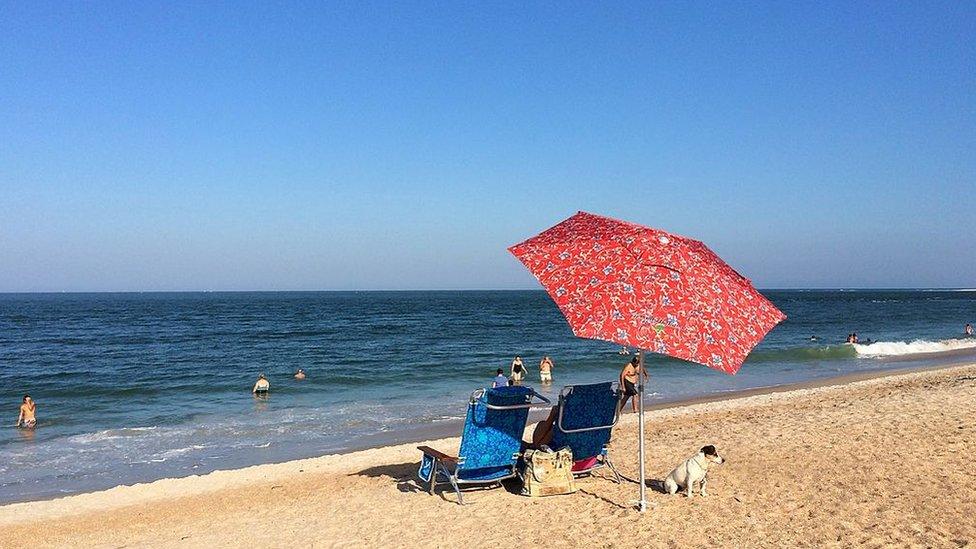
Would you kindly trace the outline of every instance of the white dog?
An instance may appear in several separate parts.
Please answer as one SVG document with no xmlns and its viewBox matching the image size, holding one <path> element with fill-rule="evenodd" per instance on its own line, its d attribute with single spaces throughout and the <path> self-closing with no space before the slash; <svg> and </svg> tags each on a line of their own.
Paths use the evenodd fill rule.
<svg viewBox="0 0 976 549">
<path fill-rule="evenodd" d="M 679 488 L 685 488 L 687 497 L 692 497 L 694 484 L 700 484 L 700 496 L 707 496 L 706 487 L 706 476 L 710 463 L 721 464 L 724 460 L 713 445 L 708 445 L 701 448 L 700 452 L 686 460 L 674 469 L 664 481 L 664 486 L 667 492 L 672 495 L 676 494 Z"/>
</svg>

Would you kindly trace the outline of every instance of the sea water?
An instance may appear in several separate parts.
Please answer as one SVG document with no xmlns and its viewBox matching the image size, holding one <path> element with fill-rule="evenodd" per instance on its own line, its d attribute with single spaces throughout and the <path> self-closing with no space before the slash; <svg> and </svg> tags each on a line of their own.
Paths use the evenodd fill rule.
<svg viewBox="0 0 976 549">
<path fill-rule="evenodd" d="M 498 367 L 507 371 L 513 355 L 521 355 L 529 368 L 528 382 L 552 398 L 563 384 L 614 380 L 626 359 L 609 343 L 575 338 L 549 298 L 542 291 L 473 291 L 463 292 L 139 293 L 115 294 L 0 294 L 0 416 L 5 427 L 0 427 L 0 502 L 29 500 L 168 477 L 325 454 L 422 437 L 438 426 L 457 435 L 469 393 L 490 383 Z M 664 401 L 805 381 L 861 371 L 976 359 L 976 338 L 962 338 L 963 324 L 976 321 L 976 291 L 765 291 L 789 318 L 773 330 L 734 377 L 675 359 L 650 358 L 649 401 Z M 38 405 L 38 427 L 34 432 L 12 428 L 23 393 L 30 393 Z M 538 387 L 538 362 L 545 353 L 555 360 L 553 387 Z M 270 397 L 254 398 L 249 391 L 260 372 L 271 380 Z M 850 331 L 879 343 L 854 346 L 843 344 Z M 291 377 L 299 367 L 309 375 L 303 382 Z"/>
</svg>

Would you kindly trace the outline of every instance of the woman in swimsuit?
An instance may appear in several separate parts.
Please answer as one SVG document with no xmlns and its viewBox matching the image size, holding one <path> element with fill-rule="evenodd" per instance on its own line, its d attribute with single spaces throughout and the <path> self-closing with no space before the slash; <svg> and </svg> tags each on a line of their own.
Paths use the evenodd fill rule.
<svg viewBox="0 0 976 549">
<path fill-rule="evenodd" d="M 511 378 L 514 382 L 515 385 L 521 385 L 522 380 L 526 373 L 526 369 L 524 365 L 520 356 L 516 356 L 512 362 L 511 367 Z"/>
<path fill-rule="evenodd" d="M 263 373 L 258 375 L 258 379 L 255 384 L 251 392 L 256 395 L 264 395 L 268 393 L 271 385 Z"/>
<path fill-rule="evenodd" d="M 638 393 L 637 386 L 639 373 L 644 376 L 645 380 L 649 378 L 647 371 L 641 366 L 638 357 L 635 357 L 624 366 L 620 374 L 620 385 L 625 390 L 620 404 L 621 411 L 629 399 L 632 403 L 632 408 L 634 412 L 638 412 L 638 404 L 637 397 Z"/>
<path fill-rule="evenodd" d="M 20 407 L 20 411 L 16 426 L 25 428 L 26 429 L 33 429 L 36 425 L 36 404 L 28 394 L 23 397 L 23 402 Z"/>
</svg>

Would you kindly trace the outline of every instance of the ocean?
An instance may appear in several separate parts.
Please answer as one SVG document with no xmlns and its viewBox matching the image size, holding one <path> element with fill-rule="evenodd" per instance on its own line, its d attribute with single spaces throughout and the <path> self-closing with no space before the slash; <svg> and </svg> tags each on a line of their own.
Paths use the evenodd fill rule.
<svg viewBox="0 0 976 549">
<path fill-rule="evenodd" d="M 422 291 L 414 292 L 323 292 L 56 294 L 0 294 L 0 413 L 8 426 L 0 429 L 0 503 L 39 499 L 119 485 L 338 452 L 413 439 L 438 431 L 457 433 L 469 393 L 490 383 L 497 368 L 506 368 L 517 353 L 529 367 L 528 383 L 538 388 L 538 362 L 545 353 L 553 357 L 555 384 L 539 391 L 552 395 L 564 384 L 614 380 L 625 360 L 610 343 L 575 338 L 552 302 L 542 291 Z M 964 323 L 976 323 L 976 290 L 940 291 L 770 290 L 762 292 L 789 316 L 753 352 L 737 376 L 730 376 L 700 366 L 651 355 L 648 401 L 661 402 L 825 378 L 855 372 L 976 360 L 976 339 L 962 336 Z M 22 394 L 29 392 L 38 404 L 37 431 L 13 428 Z M 269 376 L 271 396 L 257 400 L 249 392 L 259 372 Z M 853 346 L 842 344 L 850 331 L 875 343 Z M 291 378 L 298 367 L 309 375 L 303 382 Z"/>
</svg>

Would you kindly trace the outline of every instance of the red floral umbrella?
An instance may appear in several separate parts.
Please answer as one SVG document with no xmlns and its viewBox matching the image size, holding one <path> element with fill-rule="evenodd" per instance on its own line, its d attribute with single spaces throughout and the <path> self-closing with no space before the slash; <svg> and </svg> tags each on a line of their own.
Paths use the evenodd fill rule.
<svg viewBox="0 0 976 549">
<path fill-rule="evenodd" d="M 753 347 L 785 316 L 742 276 L 699 241 L 631 223 L 583 212 L 578 213 L 552 228 L 509 249 L 536 277 L 565 316 L 575 335 L 585 338 L 605 340 L 698 363 L 731 374 L 736 373 Z M 643 494 L 643 401 L 640 397 L 641 451 L 641 509 L 645 505 Z"/>
</svg>

